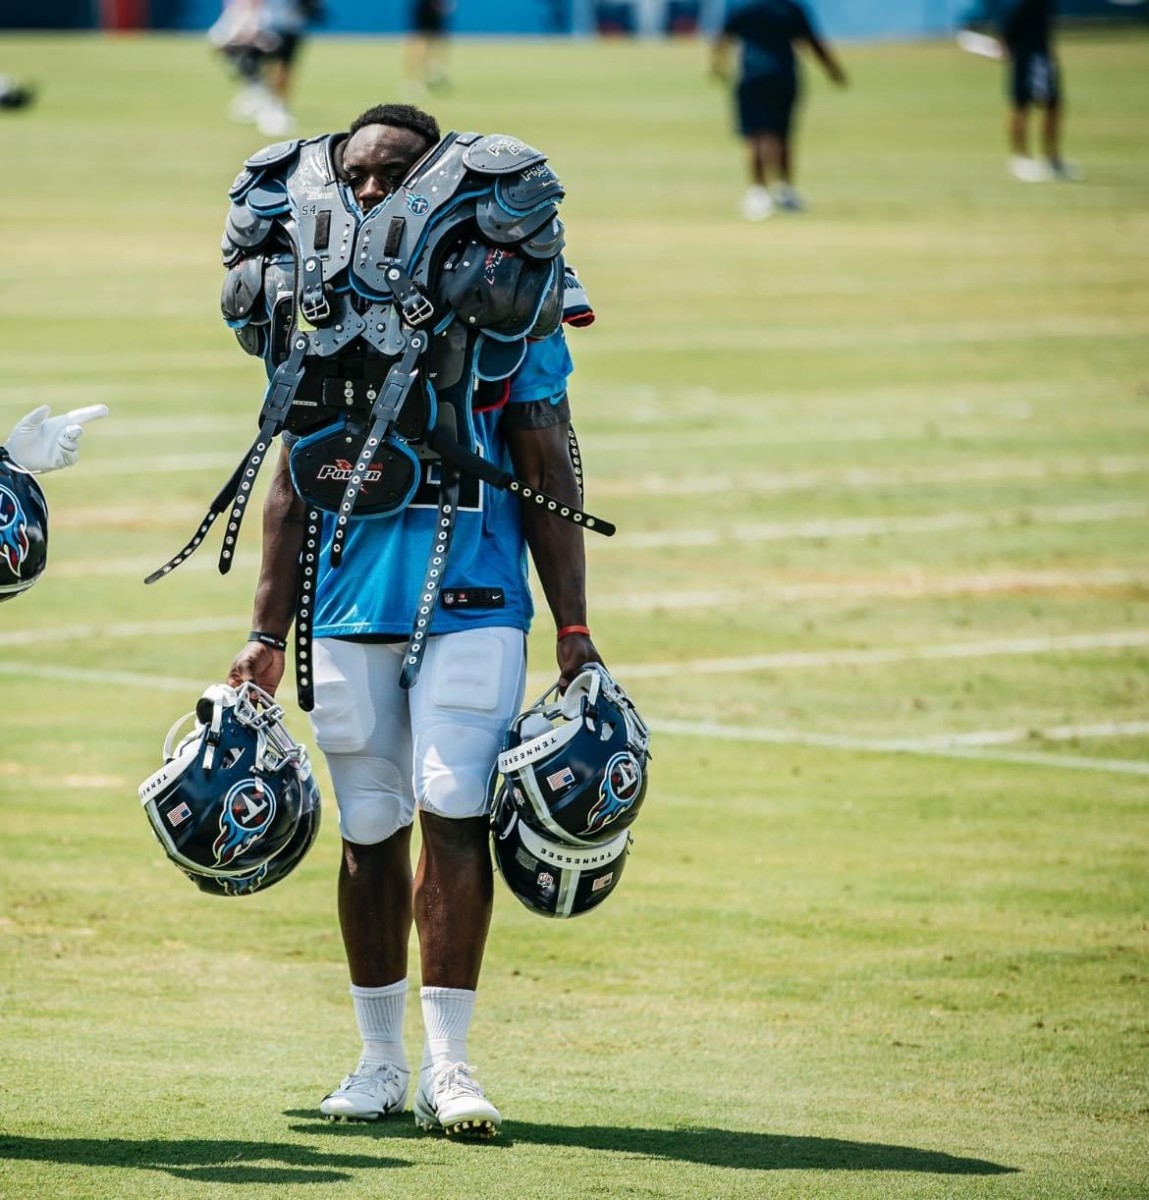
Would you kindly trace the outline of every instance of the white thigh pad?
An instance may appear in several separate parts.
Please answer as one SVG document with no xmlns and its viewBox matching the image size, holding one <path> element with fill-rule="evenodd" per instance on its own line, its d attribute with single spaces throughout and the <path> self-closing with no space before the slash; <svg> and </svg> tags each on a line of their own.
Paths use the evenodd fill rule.
<svg viewBox="0 0 1149 1200">
<path fill-rule="evenodd" d="M 498 627 L 444 635 L 430 642 L 424 674 L 411 696 L 415 795 L 420 808 L 453 819 L 481 816 L 487 812 L 487 783 L 507 730 L 521 705 L 525 676 L 524 635 L 518 630 Z"/>
</svg>

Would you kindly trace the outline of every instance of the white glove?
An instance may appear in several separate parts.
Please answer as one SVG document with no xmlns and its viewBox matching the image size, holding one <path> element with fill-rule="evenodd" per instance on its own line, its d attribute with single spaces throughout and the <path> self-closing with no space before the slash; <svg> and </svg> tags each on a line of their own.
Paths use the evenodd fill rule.
<svg viewBox="0 0 1149 1200">
<path fill-rule="evenodd" d="M 49 418 L 50 408 L 47 404 L 37 407 L 18 422 L 4 445 L 12 459 L 26 470 L 42 473 L 73 465 L 78 459 L 78 442 L 83 433 L 83 423 L 108 416 L 108 407 L 101 404 L 76 409 L 54 418 Z"/>
</svg>

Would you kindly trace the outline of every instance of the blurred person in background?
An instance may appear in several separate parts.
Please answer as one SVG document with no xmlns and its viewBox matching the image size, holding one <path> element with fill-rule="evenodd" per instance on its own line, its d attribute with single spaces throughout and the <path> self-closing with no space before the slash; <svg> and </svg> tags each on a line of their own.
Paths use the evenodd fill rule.
<svg viewBox="0 0 1149 1200">
<path fill-rule="evenodd" d="M 1009 170 L 1013 177 L 1024 182 L 1044 182 L 1052 180 L 1074 180 L 1080 178 L 1080 171 L 1061 157 L 1061 136 L 1064 111 L 1061 70 L 1053 49 L 1056 0 L 1002 0 L 995 7 L 996 24 L 1007 53 L 1007 87 L 1011 104 L 1008 120 Z M 1043 109 L 1041 136 L 1042 158 L 1031 157 L 1029 149 L 1029 114 L 1033 107 Z"/>
<path fill-rule="evenodd" d="M 448 19 L 453 6 L 450 0 L 413 0 L 410 12 L 410 33 L 404 50 L 405 90 L 409 99 L 417 99 L 427 90 L 440 90 L 450 86 L 446 68 L 448 27 Z"/>
<path fill-rule="evenodd" d="M 254 124 L 266 136 L 285 137 L 293 131 L 295 123 L 290 106 L 296 64 L 309 25 L 322 19 L 320 0 L 227 0 L 222 14 L 209 31 L 208 38 L 232 64 L 242 86 L 229 107 L 233 120 Z"/>
<path fill-rule="evenodd" d="M 793 119 L 800 93 L 800 73 L 795 47 L 802 42 L 808 45 L 834 83 L 844 86 L 848 78 L 825 40 L 818 33 L 809 9 L 797 0 L 751 0 L 733 5 L 712 48 L 712 74 L 725 82 L 731 78 L 731 61 L 735 47 L 740 48 L 740 62 L 734 89 L 736 126 L 747 147 L 750 184 L 742 205 L 743 216 L 749 220 L 763 220 L 776 210 L 799 212 L 805 207 L 794 187 Z"/>
</svg>

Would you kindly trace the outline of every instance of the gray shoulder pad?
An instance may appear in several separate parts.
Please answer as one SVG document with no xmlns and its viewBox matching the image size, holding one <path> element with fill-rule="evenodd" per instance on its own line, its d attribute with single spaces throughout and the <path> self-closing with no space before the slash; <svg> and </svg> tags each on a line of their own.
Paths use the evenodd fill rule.
<svg viewBox="0 0 1149 1200">
<path fill-rule="evenodd" d="M 546 224 L 519 245 L 520 251 L 528 257 L 543 260 L 552 258 L 559 254 L 565 245 L 565 231 L 563 223 L 557 216 L 553 216 Z"/>
<path fill-rule="evenodd" d="M 244 249 L 253 249 L 262 244 L 270 232 L 272 224 L 271 218 L 259 215 L 244 204 L 232 204 L 225 225 L 225 236 L 232 245 Z"/>
<path fill-rule="evenodd" d="M 554 204 L 526 214 L 514 213 L 499 203 L 496 195 L 490 194 L 476 201 L 476 218 L 481 231 L 494 242 L 502 244 L 514 244 L 532 237 L 547 226 L 555 216 Z"/>
<path fill-rule="evenodd" d="M 276 143 L 262 148 L 245 161 L 245 167 L 252 171 L 261 171 L 277 165 L 283 164 L 294 157 L 302 144 L 302 139 L 294 139 Z"/>
<path fill-rule="evenodd" d="M 563 198 L 565 191 L 557 175 L 545 160 L 526 168 L 513 175 L 500 177 L 496 183 L 496 191 L 502 203 L 509 209 L 519 212 L 533 211 L 545 205 L 557 203 Z"/>
<path fill-rule="evenodd" d="M 489 134 L 468 146 L 463 155 L 463 161 L 466 167 L 479 173 L 501 175 L 522 171 L 531 166 L 545 161 L 546 156 L 518 139 L 502 134 Z"/>
<path fill-rule="evenodd" d="M 240 259 L 226 274 L 221 293 L 221 312 L 229 328 L 240 328 L 261 315 L 254 312 L 256 304 L 263 297 L 264 279 L 264 260 L 259 256 Z"/>
<path fill-rule="evenodd" d="M 283 179 L 274 176 L 261 179 L 247 191 L 243 198 L 243 203 L 257 215 L 267 217 L 285 214 L 289 209 L 287 189 Z"/>
</svg>

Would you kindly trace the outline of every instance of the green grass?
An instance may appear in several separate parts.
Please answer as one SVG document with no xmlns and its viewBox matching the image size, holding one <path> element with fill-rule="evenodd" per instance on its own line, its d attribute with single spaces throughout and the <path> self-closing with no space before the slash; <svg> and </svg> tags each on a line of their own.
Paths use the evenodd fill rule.
<svg viewBox="0 0 1149 1200">
<path fill-rule="evenodd" d="M 600 321 L 570 338 L 591 508 L 618 521 L 618 538 L 590 544 L 592 619 L 598 643 L 656 731 L 652 786 L 619 894 L 597 914 L 565 925 L 540 921 L 500 890 L 471 1047 L 506 1126 L 497 1145 L 470 1148 L 416 1135 L 411 1117 L 374 1127 L 327 1126 L 315 1106 L 357 1052 L 333 903 L 338 840 L 332 800 L 317 848 L 285 885 L 234 904 L 200 896 L 163 859 L 134 798 L 169 725 L 225 668 L 246 631 L 258 538 L 253 520 L 231 577 L 214 574 L 216 539 L 169 581 L 145 590 L 141 577 L 179 548 L 250 439 L 262 378 L 216 317 L 225 187 L 261 138 L 225 120 L 230 85 L 200 39 L 4 38 L 4 69 L 41 82 L 38 106 L 4 118 L 1 414 L 106 401 L 113 417 L 89 429 L 80 467 L 46 480 L 53 516 L 50 573 L 0 619 L 0 1196 L 83 1200 L 198 1197 L 643 1198 L 1123 1198 L 1149 1195 L 1149 886 L 1146 882 L 1149 640 L 1149 161 L 1145 154 L 1149 38 L 1126 33 L 1065 39 L 1069 149 L 1088 172 L 1080 186 L 1023 187 L 1005 177 L 998 70 L 947 45 L 845 47 L 853 87 L 841 94 L 812 77 L 798 147 L 808 215 L 747 226 L 737 216 L 744 166 L 701 44 L 455 43 L 452 90 L 434 107 L 446 127 L 511 131 L 546 149 L 568 186 L 569 255 L 589 287 Z M 398 44 L 358 40 L 309 44 L 298 81 L 301 133 L 333 128 L 388 94 L 400 76 Z M 532 691 L 550 682 L 549 625 L 542 620 L 532 642 Z M 289 704 L 291 728 L 310 742 L 306 719 Z M 409 1048 L 422 1037 L 412 1004 Z"/>
</svg>

